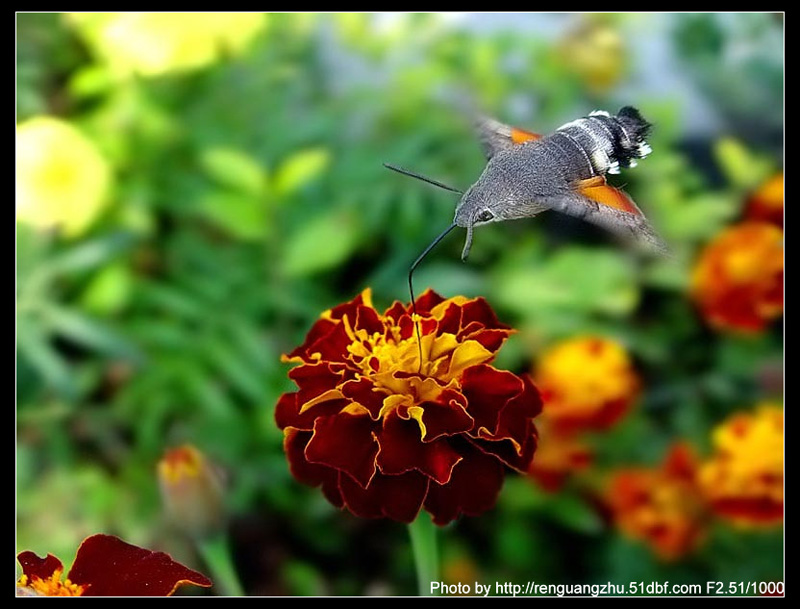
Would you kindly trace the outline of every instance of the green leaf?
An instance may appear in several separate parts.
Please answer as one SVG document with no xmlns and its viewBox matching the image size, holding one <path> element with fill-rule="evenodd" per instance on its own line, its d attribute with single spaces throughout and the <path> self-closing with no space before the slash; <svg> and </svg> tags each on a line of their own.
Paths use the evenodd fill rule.
<svg viewBox="0 0 800 609">
<path fill-rule="evenodd" d="M 570 247 L 556 253 L 549 261 L 535 265 L 528 260 L 521 261 L 508 268 L 501 269 L 495 279 L 495 293 L 499 303 L 527 318 L 544 309 L 569 309 L 574 311 L 597 312 L 618 316 L 630 313 L 638 303 L 639 293 L 631 260 L 625 254 L 610 250 Z"/>
<path fill-rule="evenodd" d="M 246 241 L 262 240 L 268 233 L 266 200 L 262 197 L 234 192 L 216 191 L 206 195 L 198 202 L 198 211 L 209 221 L 233 237 Z"/>
<path fill-rule="evenodd" d="M 84 271 L 105 263 L 116 254 L 132 245 L 134 239 L 131 235 L 123 233 L 117 233 L 106 237 L 84 242 L 61 253 L 49 260 L 47 264 L 47 271 L 55 273 Z"/>
<path fill-rule="evenodd" d="M 283 273 L 291 277 L 309 275 L 333 268 L 348 259 L 358 246 L 360 227 L 355 217 L 341 212 L 330 212 L 312 219 L 291 235 L 286 245 L 281 263 Z"/>
<path fill-rule="evenodd" d="M 45 327 L 49 328 L 53 333 L 84 347 L 117 357 L 134 360 L 139 360 L 143 357 L 138 350 L 130 343 L 105 326 L 78 313 L 64 308 L 52 305 L 43 305 L 41 309 L 42 321 Z"/>
<path fill-rule="evenodd" d="M 240 192 L 254 196 L 263 195 L 267 177 L 266 172 L 258 161 L 238 149 L 218 147 L 204 150 L 200 158 L 201 165 L 211 178 L 223 185 Z"/>
<path fill-rule="evenodd" d="M 295 560 L 286 563 L 282 571 L 282 578 L 288 587 L 292 595 L 302 595 L 313 596 L 324 595 L 326 591 L 324 584 L 324 579 L 317 569 L 312 565 L 305 562 Z"/>
<path fill-rule="evenodd" d="M 684 196 L 675 199 L 672 205 L 671 213 L 664 214 L 662 224 L 664 232 L 680 240 L 687 241 L 706 240 L 716 234 L 738 215 L 741 209 L 743 201 L 733 193 L 717 192 L 705 192 L 694 196 Z"/>
<path fill-rule="evenodd" d="M 589 506 L 582 499 L 571 494 L 561 493 L 554 496 L 553 500 L 547 504 L 546 513 L 554 520 L 559 522 L 571 530 L 589 534 L 599 533 L 603 528 L 603 522 L 597 512 Z"/>
<path fill-rule="evenodd" d="M 65 398 L 73 398 L 77 393 L 76 382 L 68 365 L 64 360 L 50 344 L 50 337 L 38 323 L 33 323 L 25 317 L 20 317 L 17 322 L 18 346 L 20 353 L 54 390 Z"/>
<path fill-rule="evenodd" d="M 279 196 L 285 196 L 294 192 L 315 179 L 326 170 L 330 164 L 331 158 L 329 151 L 323 148 L 311 148 L 293 154 L 282 162 L 275 171 L 273 179 L 273 186 L 275 193 Z"/>
<path fill-rule="evenodd" d="M 742 142 L 732 137 L 725 137 L 717 141 L 714 146 L 714 154 L 721 169 L 731 184 L 746 190 L 753 189 L 769 177 L 774 170 L 773 162 L 767 157 L 748 150 Z"/>
<path fill-rule="evenodd" d="M 102 268 L 90 282 L 82 294 L 81 301 L 84 308 L 93 313 L 106 315 L 118 312 L 128 303 L 131 292 L 133 279 L 129 269 L 125 264 L 117 263 Z"/>
</svg>

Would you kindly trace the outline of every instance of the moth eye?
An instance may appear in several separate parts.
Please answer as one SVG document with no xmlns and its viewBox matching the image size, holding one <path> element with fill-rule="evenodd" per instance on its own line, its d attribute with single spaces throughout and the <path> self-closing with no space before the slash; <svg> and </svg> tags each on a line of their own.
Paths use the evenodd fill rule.
<svg viewBox="0 0 800 609">
<path fill-rule="evenodd" d="M 494 218 L 494 214 L 490 210 L 486 209 L 481 212 L 477 217 L 477 222 L 489 222 Z"/>
</svg>

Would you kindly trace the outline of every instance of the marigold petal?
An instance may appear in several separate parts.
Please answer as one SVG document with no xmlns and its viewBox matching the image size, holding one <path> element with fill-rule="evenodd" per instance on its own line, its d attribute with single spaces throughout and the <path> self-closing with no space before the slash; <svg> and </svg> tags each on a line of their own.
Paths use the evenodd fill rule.
<svg viewBox="0 0 800 609">
<path fill-rule="evenodd" d="M 475 341 L 466 341 L 462 343 L 453 351 L 447 372 L 441 376 L 445 380 L 449 380 L 458 376 L 468 368 L 487 362 L 493 359 L 494 355 L 479 343 Z"/>
<path fill-rule="evenodd" d="M 448 301 L 445 307 L 443 304 L 436 308 L 443 308 L 442 312 L 436 316 L 438 319 L 438 331 L 442 334 L 450 334 L 454 337 L 459 334 L 462 328 L 461 324 L 463 307 L 453 302 Z"/>
<path fill-rule="evenodd" d="M 357 310 L 355 320 L 353 327 L 357 330 L 364 330 L 370 335 L 377 333 L 382 334 L 385 329 L 384 325 L 377 311 L 373 308 L 364 306 L 360 306 Z"/>
<path fill-rule="evenodd" d="M 419 426 L 415 421 L 405 420 L 393 413 L 386 417 L 383 427 L 377 438 L 380 448 L 377 459 L 377 464 L 383 474 L 391 475 L 402 474 L 415 469 L 442 485 L 449 481 L 453 467 L 461 460 L 461 456 L 444 440 L 429 442 L 421 442 Z"/>
<path fill-rule="evenodd" d="M 417 330 L 414 321 L 411 316 L 408 315 L 401 318 L 400 319 L 397 326 L 399 329 L 399 338 L 404 340 L 416 335 Z M 437 328 L 437 323 L 435 319 L 421 317 L 419 320 L 419 331 L 421 336 L 425 337 L 425 336 L 436 332 Z"/>
<path fill-rule="evenodd" d="M 508 401 L 521 394 L 525 390 L 525 386 L 521 378 L 509 372 L 498 370 L 487 364 L 482 364 L 467 368 L 461 378 L 462 391 L 469 405 L 469 413 L 475 420 L 475 430 L 473 435 L 477 437 L 479 429 L 485 430 L 485 434 L 490 437 L 497 434 L 500 415 Z M 530 416 L 536 415 L 533 408 Z"/>
<path fill-rule="evenodd" d="M 432 342 L 427 356 L 426 361 L 435 361 L 453 352 L 458 347 L 459 343 L 454 334 L 445 333 L 436 336 Z"/>
<path fill-rule="evenodd" d="M 343 381 L 344 375 L 344 371 L 340 365 L 336 370 L 335 365 L 327 361 L 311 364 L 306 364 L 293 368 L 289 373 L 289 378 L 293 380 L 298 386 L 301 398 L 304 402 L 321 393 L 337 386 Z"/>
<path fill-rule="evenodd" d="M 494 507 L 503 482 L 504 472 L 502 464 L 494 458 L 473 449 L 462 452 L 464 459 L 454 468 L 449 483 L 444 485 L 431 484 L 424 505 L 425 509 L 432 514 L 433 520 L 437 525 L 445 525 L 462 514 L 476 516 Z"/>
<path fill-rule="evenodd" d="M 379 416 L 384 400 L 387 396 L 386 392 L 378 387 L 369 379 L 364 376 L 356 380 L 351 380 L 344 383 L 340 386 L 341 393 L 347 398 L 363 406 L 370 414 L 373 420 L 378 420 Z"/>
<path fill-rule="evenodd" d="M 341 508 L 344 504 L 338 488 L 339 471 L 332 468 L 317 464 L 309 463 L 305 457 L 305 448 L 312 436 L 311 432 L 302 431 L 291 428 L 287 428 L 284 432 L 284 449 L 287 455 L 292 475 L 301 482 L 313 487 L 322 485 L 323 492 L 327 499 L 335 506 Z"/>
<path fill-rule="evenodd" d="M 292 423 L 296 418 L 299 412 L 299 406 L 297 402 L 297 393 L 283 393 L 278 400 L 275 409 L 275 419 L 279 429 L 284 429 Z M 313 427 L 313 420 L 310 425 Z"/>
<path fill-rule="evenodd" d="M 189 584 L 209 588 L 213 583 L 203 575 L 178 563 L 165 553 L 152 551 L 129 544 L 113 536 L 98 534 L 85 539 L 79 548 L 68 578 L 75 584 L 87 586 L 83 596 L 167 596 L 172 594 L 182 585 Z"/>
<path fill-rule="evenodd" d="M 512 332 L 511 330 L 497 329 L 478 329 L 475 331 L 463 332 L 463 339 L 475 340 L 489 351 L 494 353 L 498 351 Z"/>
<path fill-rule="evenodd" d="M 443 389 L 435 401 L 425 401 L 420 403 L 421 412 L 421 422 L 426 430 L 422 441 L 429 442 L 443 436 L 455 435 L 468 432 L 473 429 L 475 422 L 472 416 L 467 411 L 465 397 L 459 392 L 448 389 Z"/>
<path fill-rule="evenodd" d="M 312 362 L 321 361 L 325 362 L 348 363 L 348 351 L 347 347 L 351 344 L 351 338 L 348 336 L 346 324 L 340 322 L 336 324 L 328 334 L 322 337 L 308 347 L 307 352 L 307 359 Z"/>
<path fill-rule="evenodd" d="M 340 304 L 322 313 L 321 318 L 331 320 L 341 320 L 346 315 L 351 319 L 356 319 L 357 309 L 362 306 L 372 307 L 371 288 L 366 288 L 352 300 L 348 302 Z"/>
<path fill-rule="evenodd" d="M 373 431 L 375 424 L 368 415 L 354 415 L 347 412 L 338 415 L 318 417 L 315 422 L 313 435 L 305 448 L 305 457 L 310 462 L 329 466 L 347 473 L 363 487 L 367 486 L 375 473 L 378 448 Z"/>
<path fill-rule="evenodd" d="M 396 326 L 402 316 L 408 316 L 409 314 L 405 305 L 398 301 L 394 301 L 394 302 L 385 312 L 383 317 L 389 318 Z"/>
<path fill-rule="evenodd" d="M 522 375 L 521 380 L 524 388 L 522 392 L 508 400 L 500 410 L 497 426 L 493 434 L 484 429 L 478 429 L 480 439 L 491 441 L 481 443 L 482 449 L 494 455 L 509 466 L 518 471 L 523 472 L 529 468 L 538 440 L 538 436 L 533 418 L 541 412 L 542 404 L 539 394 L 527 375 Z"/>
<path fill-rule="evenodd" d="M 316 396 L 302 404 L 298 414 L 302 414 L 318 404 L 329 402 L 336 400 L 343 400 L 345 397 L 339 389 L 330 389 Z M 300 401 L 298 398 L 298 404 Z"/>
<path fill-rule="evenodd" d="M 302 404 L 298 398 L 298 392 L 283 394 L 276 405 L 275 415 L 276 423 L 281 430 L 290 426 L 309 431 L 313 430 L 314 421 L 320 416 L 329 416 L 338 413 L 348 406 L 350 401 L 346 399 L 330 400 L 318 405 L 312 409 L 307 409 L 301 413 Z"/>
<path fill-rule="evenodd" d="M 34 552 L 28 551 L 23 551 L 18 556 L 18 560 L 23 570 L 23 574 L 31 578 L 37 577 L 44 580 L 50 578 L 56 571 L 63 572 L 63 564 L 59 559 L 51 554 L 49 554 L 44 558 L 39 558 Z"/>
<path fill-rule="evenodd" d="M 430 288 L 424 291 L 416 300 L 416 312 L 421 315 L 426 315 L 430 314 L 434 307 L 435 307 L 446 300 Z M 407 311 L 411 314 L 412 309 L 409 305 Z"/>
<path fill-rule="evenodd" d="M 511 327 L 499 321 L 492 309 L 484 298 L 477 298 L 464 303 L 462 317 L 462 327 L 466 328 L 470 324 L 474 322 L 478 322 L 480 327 L 488 329 L 509 329 Z"/>
<path fill-rule="evenodd" d="M 376 518 L 387 517 L 398 522 L 409 523 L 416 518 L 428 492 L 430 482 L 428 477 L 414 470 L 401 475 L 392 476 L 376 475 L 367 488 L 362 488 L 347 475 L 341 474 L 339 487 L 345 503 L 350 511 L 357 516 L 368 518 Z"/>
<path fill-rule="evenodd" d="M 328 335 L 336 327 L 336 323 L 326 319 L 322 319 L 314 323 L 305 338 L 303 343 L 288 354 L 282 357 L 283 361 L 310 361 L 309 350 L 311 346 Z"/>
</svg>

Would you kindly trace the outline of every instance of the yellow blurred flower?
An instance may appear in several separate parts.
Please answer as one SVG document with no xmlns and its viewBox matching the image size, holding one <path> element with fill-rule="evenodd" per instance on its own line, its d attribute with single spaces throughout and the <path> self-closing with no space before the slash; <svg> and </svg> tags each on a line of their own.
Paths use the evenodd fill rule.
<svg viewBox="0 0 800 609">
<path fill-rule="evenodd" d="M 219 472 L 198 449 L 190 445 L 184 445 L 168 451 L 158 464 L 157 468 L 162 497 L 168 515 L 182 530 L 195 537 L 201 537 L 220 530 L 224 524 L 225 516 L 223 486 Z"/>
<path fill-rule="evenodd" d="M 783 229 L 784 219 L 784 173 L 780 172 L 763 183 L 748 199 L 745 211 L 745 217 L 750 220 L 770 222 Z"/>
<path fill-rule="evenodd" d="M 18 221 L 43 229 L 59 228 L 66 236 L 78 236 L 88 229 L 107 205 L 107 196 L 111 181 L 111 168 L 94 143 L 68 122 L 52 117 L 40 116 L 28 120 L 18 125 L 16 135 L 16 182 L 16 212 Z"/>
<path fill-rule="evenodd" d="M 558 51 L 568 70 L 576 74 L 590 90 L 599 93 L 615 85 L 624 74 L 626 66 L 626 52 L 624 43 L 620 34 L 616 29 L 601 19 L 586 18 L 580 21 L 576 26 L 569 30 L 559 44 Z"/>
<path fill-rule="evenodd" d="M 715 513 L 735 523 L 745 525 L 770 525 L 782 523 L 783 517 L 784 457 L 783 413 L 781 408 L 764 402 L 752 413 L 736 413 L 714 430 L 712 434 L 714 453 L 700 470 L 700 481 L 704 494 Z"/>
<path fill-rule="evenodd" d="M 693 551 L 705 538 L 707 518 L 706 509 L 697 485 L 697 461 L 693 450 L 686 444 L 680 443 L 673 445 L 661 466 L 654 468 L 637 467 L 618 470 L 612 476 L 607 487 L 607 500 L 614 522 L 625 535 L 644 542 L 663 560 L 676 560 Z"/>
<path fill-rule="evenodd" d="M 159 76 L 167 73 L 195 69 L 213 63 L 227 54 L 240 52 L 262 29 L 267 21 L 264 13 L 130 13 L 70 13 L 68 19 L 84 37 L 98 57 L 104 61 L 116 76 L 128 76 L 135 73 L 144 76 Z"/>
<path fill-rule="evenodd" d="M 557 426 L 570 429 L 587 428 L 606 428 L 614 423 L 629 410 L 639 393 L 640 380 L 625 349 L 615 341 L 599 337 L 588 336 L 574 338 L 557 344 L 544 353 L 534 371 L 534 380 L 543 397 L 545 416 Z"/>
<path fill-rule="evenodd" d="M 763 330 L 769 322 L 781 316 L 783 309 L 783 231 L 774 225 L 763 222 L 748 221 L 728 228 L 713 240 L 701 253 L 692 273 L 691 296 L 707 322 L 718 329 L 745 332 L 755 332 Z"/>
</svg>

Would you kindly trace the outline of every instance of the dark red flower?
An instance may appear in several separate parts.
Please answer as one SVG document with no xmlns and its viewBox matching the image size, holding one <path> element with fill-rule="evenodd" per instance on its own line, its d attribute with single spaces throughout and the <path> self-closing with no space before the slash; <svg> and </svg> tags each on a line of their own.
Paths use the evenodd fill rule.
<svg viewBox="0 0 800 609">
<path fill-rule="evenodd" d="M 284 445 L 293 475 L 305 484 L 320 486 L 328 501 L 361 517 L 386 517 L 403 522 L 412 522 L 422 507 L 432 514 L 434 522 L 443 525 L 463 514 L 476 515 L 494 507 L 507 466 L 524 473 L 530 464 L 537 444 L 533 419 L 541 410 L 540 395 L 528 377 L 493 368 L 489 363 L 512 330 L 500 322 L 484 299 L 444 298 L 429 290 L 416 301 L 421 339 L 418 343 L 410 307 L 396 302 L 381 316 L 372 305 L 369 289 L 350 301 L 325 312 L 310 330 L 303 344 L 283 359 L 300 365 L 288 373 L 299 389 L 281 396 L 276 408 L 276 422 L 284 432 Z"/>
<path fill-rule="evenodd" d="M 63 566 L 60 560 L 51 554 L 42 559 L 30 551 L 21 552 L 17 557 L 24 572 L 17 584 L 18 595 L 51 596 L 170 596 L 182 585 L 211 586 L 212 582 L 203 575 L 176 562 L 163 552 L 155 552 L 129 544 L 114 536 L 98 534 L 87 538 L 81 544 L 66 580 L 62 580 Z"/>
</svg>

